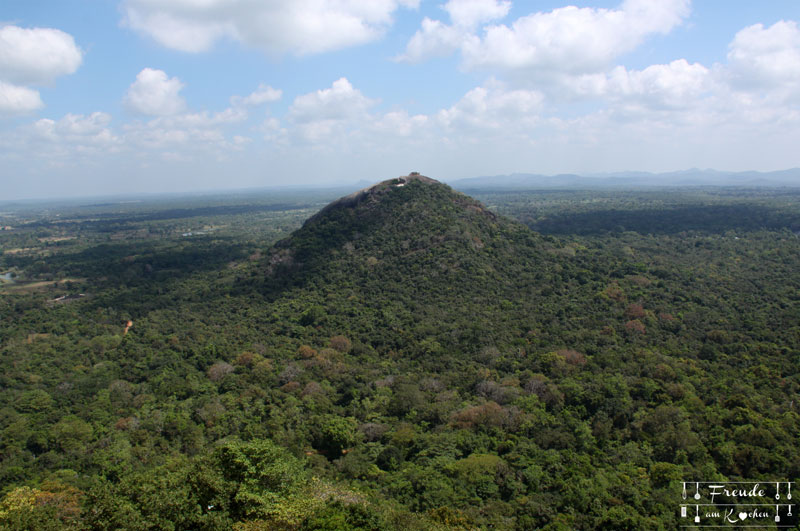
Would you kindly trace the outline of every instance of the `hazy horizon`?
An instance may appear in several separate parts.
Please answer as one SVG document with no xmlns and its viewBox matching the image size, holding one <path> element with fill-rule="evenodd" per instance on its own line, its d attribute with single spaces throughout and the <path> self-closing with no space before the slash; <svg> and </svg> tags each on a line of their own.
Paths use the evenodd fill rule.
<svg viewBox="0 0 800 531">
<path fill-rule="evenodd" d="M 772 172 L 759 172 L 752 170 L 736 172 L 725 172 L 708 168 L 690 168 L 683 170 L 656 173 L 632 170 L 613 172 L 574 174 L 561 173 L 553 174 L 538 174 L 530 172 L 518 172 L 494 175 L 481 175 L 445 180 L 421 171 L 422 174 L 458 188 L 492 189 L 492 181 L 496 182 L 497 189 L 513 187 L 503 180 L 518 178 L 534 180 L 529 184 L 520 185 L 519 189 L 582 189 L 583 181 L 594 181 L 597 188 L 674 188 L 758 186 L 747 181 L 743 183 L 731 177 L 742 174 L 754 174 L 765 177 L 767 182 L 760 186 L 773 187 L 800 187 L 800 168 L 789 168 Z M 199 189 L 178 189 L 170 191 L 144 191 L 29 197 L 0 197 L 0 205 L 36 203 L 64 203 L 101 200 L 122 203 L 166 199 L 204 198 L 208 196 L 225 196 L 271 194 L 293 196 L 298 193 L 309 193 L 344 192 L 370 186 L 381 181 L 408 174 L 401 172 L 395 174 L 376 176 L 373 180 L 365 179 L 349 181 L 317 183 L 283 184 L 279 183 L 256 186 L 226 187 Z M 671 184 L 662 179 L 684 173 L 697 180 L 697 174 L 709 174 L 719 179 L 715 181 L 677 182 Z M 770 175 L 791 171 L 792 182 L 787 182 L 787 178 L 769 180 Z M 566 181 L 553 183 L 548 179 L 557 179 L 565 177 L 576 177 L 582 180 L 577 183 Z M 549 180 L 543 185 L 537 178 Z"/>
</svg>

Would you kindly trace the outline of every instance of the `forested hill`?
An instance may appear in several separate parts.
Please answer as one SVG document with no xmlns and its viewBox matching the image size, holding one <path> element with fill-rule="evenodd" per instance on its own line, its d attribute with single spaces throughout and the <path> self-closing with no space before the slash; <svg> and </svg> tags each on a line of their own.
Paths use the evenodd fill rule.
<svg viewBox="0 0 800 531">
<path fill-rule="evenodd" d="M 305 300 L 308 304 L 301 317 L 301 324 L 325 325 L 324 329 L 361 330 L 353 339 L 384 353 L 391 349 L 398 356 L 424 357 L 423 361 L 435 367 L 437 357 L 445 353 L 464 362 L 502 337 L 506 341 L 518 340 L 529 331 L 505 326 L 508 321 L 523 323 L 538 305 L 539 293 L 546 286 L 547 264 L 555 263 L 550 244 L 522 224 L 494 215 L 477 201 L 431 179 L 418 175 L 383 182 L 332 203 L 289 237 L 277 243 L 265 259 L 263 269 L 256 269 L 243 285 L 253 287 L 262 282 L 261 292 L 279 307 L 281 300 Z"/>
<path fill-rule="evenodd" d="M 0 529 L 234 529 L 238 530 L 427 529 L 675 529 L 687 522 L 679 517 L 682 481 L 791 481 L 800 476 L 798 393 L 800 389 L 800 238 L 787 229 L 758 226 L 711 233 L 583 232 L 544 236 L 431 179 L 415 175 L 386 181 L 330 204 L 302 223 L 311 212 L 260 210 L 200 221 L 166 219 L 128 220 L 94 229 L 82 222 L 21 223 L 2 239 L 17 243 L 2 255 L 3 274 L 0 332 Z M 536 206 L 548 197 L 518 195 L 491 198 L 497 209 L 534 224 L 552 215 Z M 780 523 L 796 525 L 788 514 L 784 505 Z M 580 210 L 592 204 L 581 199 L 569 203 Z M 637 227 L 632 213 L 625 227 Z"/>
<path fill-rule="evenodd" d="M 270 272 L 279 276 L 300 271 L 302 276 L 322 274 L 336 264 L 340 267 L 367 266 L 362 272 L 382 271 L 387 268 L 395 270 L 395 275 L 402 275 L 414 264 L 424 260 L 430 274 L 437 275 L 445 271 L 474 270 L 480 262 L 485 268 L 493 259 L 491 251 L 480 252 L 485 246 L 484 241 L 508 247 L 510 233 L 528 232 L 532 242 L 533 234 L 524 227 L 504 219 L 499 219 L 476 201 L 432 179 L 416 175 L 386 181 L 333 202 L 308 220 L 302 227 L 288 238 L 277 243 L 269 261 Z"/>
</svg>

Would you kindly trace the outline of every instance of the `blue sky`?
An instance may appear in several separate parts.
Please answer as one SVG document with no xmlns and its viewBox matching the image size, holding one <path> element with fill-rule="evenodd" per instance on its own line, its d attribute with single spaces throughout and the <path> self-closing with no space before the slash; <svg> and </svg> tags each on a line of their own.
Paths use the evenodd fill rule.
<svg viewBox="0 0 800 531">
<path fill-rule="evenodd" d="M 33 0 L 3 2 L 0 18 L 0 199 L 35 198 L 149 192 L 172 192 L 304 184 L 325 185 L 382 180 L 414 170 L 441 180 L 507 173 L 593 173 L 631 170 L 670 171 L 693 167 L 766 171 L 800 166 L 800 5 L 798 1 L 642 0 L 565 2 L 489 0 L 125 0 Z"/>
</svg>

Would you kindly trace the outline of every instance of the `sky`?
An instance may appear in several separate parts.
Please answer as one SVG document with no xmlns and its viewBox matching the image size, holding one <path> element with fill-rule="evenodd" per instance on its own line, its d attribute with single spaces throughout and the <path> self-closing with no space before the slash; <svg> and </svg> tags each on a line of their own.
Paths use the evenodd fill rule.
<svg viewBox="0 0 800 531">
<path fill-rule="evenodd" d="M 0 200 L 215 190 L 298 185 L 325 186 L 386 179 L 416 171 L 440 180 L 515 173 L 599 173 L 625 171 L 667 172 L 691 168 L 770 171 L 800 166 L 800 3 L 796 0 L 644 0 L 559 2 L 528 0 L 3 0 L 0 4 Z"/>
</svg>

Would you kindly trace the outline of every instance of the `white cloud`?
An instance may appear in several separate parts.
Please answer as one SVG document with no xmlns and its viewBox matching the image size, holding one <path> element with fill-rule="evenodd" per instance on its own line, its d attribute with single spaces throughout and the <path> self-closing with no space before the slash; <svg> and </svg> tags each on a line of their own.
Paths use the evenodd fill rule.
<svg viewBox="0 0 800 531">
<path fill-rule="evenodd" d="M 299 95 L 267 112 L 267 105 L 284 97 L 284 92 L 265 83 L 230 98 L 230 107 L 218 112 L 188 109 L 181 95 L 184 83 L 160 70 L 142 69 L 124 99 L 129 109 L 145 114 L 112 132 L 110 115 L 99 113 L 42 120 L 0 136 L 5 158 L 24 168 L 28 159 L 63 162 L 81 171 L 72 154 L 85 153 L 80 162 L 102 161 L 106 168 L 124 166 L 138 170 L 149 163 L 154 182 L 182 171 L 189 175 L 206 172 L 212 186 L 220 168 L 209 163 L 227 159 L 243 173 L 270 164 L 287 174 L 328 167 L 353 168 L 363 173 L 370 164 L 378 176 L 391 165 L 411 166 L 435 177 L 519 171 L 561 172 L 623 169 L 665 170 L 693 166 L 798 165 L 794 147 L 800 140 L 800 31 L 796 22 L 749 26 L 732 38 L 727 59 L 709 66 L 680 59 L 634 69 L 622 65 L 621 55 L 655 33 L 670 31 L 686 17 L 688 1 L 625 2 L 615 9 L 563 8 L 498 24 L 508 14 L 506 1 L 441 1 L 447 21 L 426 19 L 406 49 L 407 59 L 459 51 L 467 68 L 484 68 L 504 81 L 491 78 L 423 115 L 397 104 L 386 106 L 342 77 L 328 86 Z M 37 91 L 0 80 L 0 112 L 17 113 L 42 107 Z M 183 0 L 185 11 L 239 4 L 240 0 Z M 502 47 L 493 32 L 508 38 L 508 46 Z"/>
<path fill-rule="evenodd" d="M 470 38 L 470 34 L 459 28 L 445 24 L 443 22 L 425 17 L 421 24 L 421 30 L 417 31 L 408 43 L 404 54 L 398 56 L 398 60 L 409 62 L 417 62 L 434 57 L 447 56 L 459 49 L 465 40 Z"/>
<path fill-rule="evenodd" d="M 511 7 L 511 2 L 507 0 L 450 0 L 442 7 L 448 13 L 452 22 L 455 26 L 462 27 L 468 29 L 473 29 L 480 24 L 503 18 L 507 15 Z"/>
<path fill-rule="evenodd" d="M 207 111 L 192 113 L 186 113 L 178 115 L 161 117 L 153 119 L 149 123 L 162 127 L 177 128 L 206 128 L 241 122 L 248 118 L 247 112 L 241 108 L 228 108 L 223 111 L 214 113 L 210 113 Z"/>
<path fill-rule="evenodd" d="M 528 69 L 575 73 L 596 72 L 608 67 L 615 58 L 635 48 L 650 34 L 668 32 L 683 20 L 689 13 L 689 0 L 665 0 L 658 2 L 647 0 L 627 0 L 617 9 L 578 8 L 573 6 L 556 9 L 550 12 L 533 14 L 517 19 L 511 26 L 499 25 L 488 27 L 483 38 L 468 41 L 462 52 L 466 64 L 471 67 L 485 66 L 512 69 Z"/>
<path fill-rule="evenodd" d="M 186 52 L 200 52 L 209 50 L 218 39 L 225 37 L 235 37 L 237 33 L 236 29 L 229 21 L 222 21 L 210 13 L 206 14 L 211 6 L 198 5 L 196 14 L 189 10 L 181 9 L 180 2 L 165 2 L 162 7 L 152 2 L 132 0 L 126 4 L 124 21 L 130 27 L 151 37 L 160 44 L 166 47 Z"/>
<path fill-rule="evenodd" d="M 217 148 L 225 144 L 225 137 L 221 130 L 213 128 L 173 128 L 153 123 L 146 124 L 133 124 L 126 126 L 125 138 L 128 143 L 141 149 L 159 151 L 171 149 L 180 149 L 184 151 L 194 151 L 199 152 L 206 151 L 210 148 Z"/>
<path fill-rule="evenodd" d="M 728 72 L 733 87 L 746 90 L 770 90 L 793 93 L 796 98 L 800 83 L 800 29 L 795 21 L 780 21 L 767 28 L 760 24 L 747 27 L 738 32 L 729 47 L 728 60 Z"/>
<path fill-rule="evenodd" d="M 422 114 L 412 115 L 405 109 L 393 109 L 387 112 L 375 111 L 380 100 L 368 98 L 345 78 L 341 78 L 332 83 L 331 87 L 304 94 L 295 98 L 287 113 L 285 128 L 277 118 L 269 118 L 263 125 L 266 139 L 282 147 L 292 149 L 302 149 L 310 144 L 314 147 L 332 153 L 351 153 L 369 150 L 373 153 L 390 151 L 400 145 L 417 145 L 429 138 L 433 126 L 430 117 Z"/>
<path fill-rule="evenodd" d="M 220 158 L 228 150 L 241 150 L 246 143 L 235 139 L 243 136 L 234 134 L 229 141 L 225 129 L 247 120 L 248 116 L 246 109 L 240 106 L 234 106 L 219 112 L 190 112 L 157 117 L 145 122 L 137 121 L 124 126 L 124 139 L 127 145 L 143 151 L 159 152 L 171 160 L 192 160 L 192 156 L 205 155 L 213 155 Z"/>
<path fill-rule="evenodd" d="M 691 13 L 691 0 L 624 0 L 618 9 L 623 15 L 627 23 L 633 25 L 632 30 L 641 38 L 652 33 L 666 34 L 670 32 L 684 20 Z"/>
<path fill-rule="evenodd" d="M 95 112 L 89 115 L 68 114 L 57 121 L 50 119 L 42 119 L 38 120 L 23 130 L 22 139 L 26 147 L 36 146 L 38 156 L 52 160 L 56 159 L 69 160 L 77 154 L 81 154 L 94 156 L 118 151 L 121 146 L 121 140 L 112 131 L 109 127 L 111 115 L 101 112 Z"/>
<path fill-rule="evenodd" d="M 252 143 L 252 138 L 246 137 L 239 135 L 235 135 L 232 139 L 232 145 L 233 149 L 239 150 L 243 150 L 246 146 Z"/>
<path fill-rule="evenodd" d="M 421 24 L 421 29 L 415 33 L 407 45 L 405 53 L 399 56 L 398 60 L 410 62 L 418 62 L 428 58 L 448 55 L 466 45 L 466 41 L 477 38 L 473 35 L 477 25 L 505 17 L 511 6 L 510 1 L 486 0 L 449 0 L 442 8 L 447 12 L 453 25 L 448 25 L 440 21 L 425 17 Z"/>
<path fill-rule="evenodd" d="M 406 110 L 391 111 L 372 121 L 371 127 L 374 131 L 391 136 L 408 137 L 415 133 L 419 133 L 429 122 L 429 118 L 425 115 L 410 115 Z"/>
<path fill-rule="evenodd" d="M 0 81 L 0 115 L 22 114 L 40 109 L 44 106 L 38 91 L 27 88 L 14 85 Z"/>
<path fill-rule="evenodd" d="M 669 32 L 690 13 L 690 0 L 626 0 L 616 9 L 565 7 L 520 17 L 509 25 L 499 24 L 486 26 L 481 36 L 476 31 L 477 27 L 506 15 L 509 7 L 506 3 L 487 0 L 451 1 L 444 6 L 450 15 L 452 26 L 425 18 L 420 30 L 409 41 L 405 53 L 399 58 L 410 61 L 419 61 L 431 56 L 447 54 L 460 49 L 464 65 L 468 68 L 493 68 L 576 75 L 603 71 L 619 56 L 634 49 L 649 35 Z"/>
<path fill-rule="evenodd" d="M 112 115 L 97 111 L 89 115 L 68 114 L 57 120 L 44 118 L 19 128 L 7 138 L 0 138 L 0 145 L 31 158 L 32 151 L 43 163 L 73 165 L 76 154 L 92 155 L 93 159 L 83 156 L 80 163 L 89 163 L 93 160 L 109 162 L 110 158 L 104 156 L 113 152 L 121 161 L 128 157 L 140 158 L 139 162 L 158 157 L 165 160 L 190 162 L 200 160 L 223 159 L 226 153 L 243 150 L 251 140 L 231 128 L 247 120 L 248 112 L 244 106 L 233 106 L 219 112 L 199 111 L 157 116 L 146 121 L 136 120 L 121 126 L 121 133 L 116 135 L 111 128 Z M 142 94 L 132 89 L 134 97 L 128 104 L 138 103 L 151 113 L 154 109 L 162 111 L 171 108 L 157 97 L 149 99 L 135 100 Z M 170 83 L 177 80 L 168 80 L 163 72 L 155 71 L 156 86 Z M 140 78 L 149 79 L 147 69 Z"/>
<path fill-rule="evenodd" d="M 661 108 L 685 108 L 701 104 L 701 98 L 712 89 L 713 80 L 709 69 L 699 63 L 689 64 L 684 58 L 667 64 L 652 65 L 640 71 L 629 71 L 620 65 L 613 69 L 604 88 L 605 95 L 615 100 L 634 101 Z"/>
<path fill-rule="evenodd" d="M 149 68 L 145 68 L 139 73 L 129 89 L 125 97 L 125 102 L 130 109 L 141 114 L 156 116 L 164 116 L 179 113 L 185 108 L 185 102 L 179 94 L 184 85 L 177 77 L 169 78 L 164 71 Z"/>
<path fill-rule="evenodd" d="M 56 77 L 74 73 L 82 63 L 82 53 L 71 35 L 56 29 L 44 28 L 34 28 L 28 29 L 10 25 L 0 28 L 0 79 L 11 83 L 28 84 L 50 84 Z"/>
<path fill-rule="evenodd" d="M 207 51 L 219 39 L 228 38 L 273 54 L 292 53 L 300 55 L 324 52 L 366 43 L 378 39 L 391 24 L 393 13 L 401 7 L 417 8 L 419 0 L 278 0 L 126 0 L 123 5 L 126 25 L 147 35 L 166 47 L 189 52 Z"/>
<path fill-rule="evenodd" d="M 0 115 L 22 114 L 41 109 L 44 105 L 38 91 L 22 85 L 52 83 L 58 76 L 75 73 L 82 61 L 82 52 L 77 46 L 72 36 L 57 29 L 43 28 L 26 29 L 11 25 L 0 26 Z"/>
<path fill-rule="evenodd" d="M 438 122 L 446 128 L 454 130 L 492 130 L 511 133 L 514 129 L 523 129 L 537 121 L 545 98 L 540 92 L 531 90 L 509 90 L 502 84 L 495 81 L 490 81 L 484 86 L 477 87 L 469 91 L 454 105 L 447 109 L 441 110 L 437 115 Z"/>
<path fill-rule="evenodd" d="M 358 90 L 354 88 L 346 78 L 341 78 L 333 83 L 331 87 L 296 97 L 289 110 L 289 118 L 298 128 L 303 138 L 309 141 L 315 142 L 330 137 L 335 133 L 342 133 L 349 124 L 357 124 L 362 123 L 368 118 L 368 109 L 378 102 L 366 97 Z"/>
<path fill-rule="evenodd" d="M 31 171 L 35 168 L 91 166 L 105 156 L 118 153 L 123 146 L 122 141 L 110 128 L 111 116 L 106 113 L 95 112 L 88 115 L 68 114 L 57 120 L 46 118 L 21 126 L 0 135 L 0 156 L 9 161 L 16 161 L 27 171 Z"/>
<path fill-rule="evenodd" d="M 323 89 L 296 97 L 290 109 L 290 114 L 295 121 L 300 122 L 314 121 L 320 119 L 343 119 L 364 113 L 372 105 L 377 102 L 365 97 L 359 90 L 354 88 L 346 78 L 342 77 L 332 83 L 330 88 Z"/>
<path fill-rule="evenodd" d="M 122 135 L 117 140 L 120 148 L 130 152 L 131 148 L 138 153 L 159 154 L 166 160 L 189 160 L 203 154 L 219 157 L 225 152 L 231 150 L 241 150 L 246 144 L 245 137 L 227 129 L 248 120 L 247 104 L 256 104 L 280 97 L 280 91 L 264 85 L 246 98 L 236 97 L 231 98 L 233 105 L 219 112 L 201 111 L 187 112 L 185 100 L 179 94 L 185 85 L 176 77 L 171 78 L 163 71 L 145 67 L 137 76 L 124 97 L 124 102 L 128 108 L 137 113 L 152 117 L 146 121 L 135 120 L 122 126 Z M 58 122 L 51 120 L 40 120 L 34 127 L 40 138 L 60 138 L 83 131 L 88 132 L 95 130 L 104 135 L 111 117 L 103 113 L 95 113 L 88 117 L 68 115 Z M 230 133 L 232 140 L 227 140 Z"/>
<path fill-rule="evenodd" d="M 95 137 L 105 131 L 110 123 L 112 118 L 109 114 L 101 112 L 95 112 L 88 116 L 72 114 L 68 114 L 56 123 L 56 131 L 60 134 L 67 137 Z"/>
<path fill-rule="evenodd" d="M 260 84 L 257 90 L 245 97 L 235 96 L 231 98 L 231 103 L 235 105 L 255 106 L 280 100 L 282 96 L 282 91 L 265 84 Z"/>
</svg>

